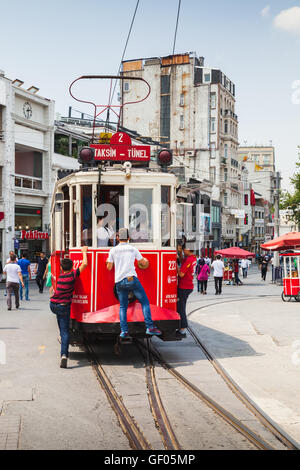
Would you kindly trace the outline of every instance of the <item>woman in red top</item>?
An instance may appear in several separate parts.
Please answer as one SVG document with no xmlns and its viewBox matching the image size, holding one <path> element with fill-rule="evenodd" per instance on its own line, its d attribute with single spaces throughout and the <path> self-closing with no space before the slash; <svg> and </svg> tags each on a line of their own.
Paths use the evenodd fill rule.
<svg viewBox="0 0 300 470">
<path fill-rule="evenodd" d="M 186 314 L 186 306 L 187 300 L 189 296 L 193 291 L 194 285 L 194 274 L 197 261 L 196 257 L 194 255 L 192 250 L 184 246 L 183 251 L 185 257 L 181 267 L 177 267 L 178 279 L 177 302 L 178 300 L 178 312 L 181 318 L 181 327 L 177 334 L 185 337 L 185 329 L 188 326 Z"/>
</svg>

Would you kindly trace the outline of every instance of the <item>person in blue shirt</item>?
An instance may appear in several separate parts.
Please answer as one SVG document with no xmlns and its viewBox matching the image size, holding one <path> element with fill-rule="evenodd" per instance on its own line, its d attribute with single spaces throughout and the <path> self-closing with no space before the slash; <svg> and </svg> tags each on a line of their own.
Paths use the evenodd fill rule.
<svg viewBox="0 0 300 470">
<path fill-rule="evenodd" d="M 29 280 L 31 280 L 31 277 L 30 262 L 27 258 L 26 254 L 24 253 L 23 252 L 22 258 L 18 261 L 18 265 L 20 266 L 23 278 L 23 280 L 25 287 L 25 298 L 28 302 L 30 300 L 29 297 Z M 23 300 L 23 289 L 21 283 L 20 284 L 20 300 Z"/>
</svg>

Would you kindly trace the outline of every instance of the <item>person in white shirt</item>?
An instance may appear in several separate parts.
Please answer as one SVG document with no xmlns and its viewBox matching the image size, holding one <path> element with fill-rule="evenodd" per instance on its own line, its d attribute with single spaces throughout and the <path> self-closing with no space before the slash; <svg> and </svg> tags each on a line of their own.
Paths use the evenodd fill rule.
<svg viewBox="0 0 300 470">
<path fill-rule="evenodd" d="M 14 252 L 15 251 L 10 251 L 9 253 L 9 257 L 6 261 L 6 265 L 7 264 L 11 262 L 11 258 L 9 258 L 13 255 L 15 255 L 16 257 L 16 262 L 18 262 L 18 258 L 17 257 Z"/>
<path fill-rule="evenodd" d="M 98 218 L 97 231 L 97 246 L 100 247 L 105 247 L 109 246 L 109 241 L 113 238 L 114 234 L 112 227 L 107 227 L 104 223 L 105 216 L 103 216 Z"/>
<path fill-rule="evenodd" d="M 212 263 L 211 267 L 213 268 L 214 272 L 215 288 L 216 292 L 215 295 L 221 294 L 222 292 L 222 284 L 224 272 L 224 264 L 222 260 L 220 255 L 217 255 L 216 260 Z"/>
<path fill-rule="evenodd" d="M 21 270 L 20 266 L 16 263 L 16 255 L 10 255 L 10 262 L 6 264 L 3 270 L 7 277 L 6 281 L 7 293 L 7 302 L 8 310 L 11 310 L 12 306 L 11 297 L 14 292 L 15 298 L 16 309 L 20 308 L 19 307 L 19 289 L 20 281 L 23 288 L 24 288 L 24 284 Z"/>
<path fill-rule="evenodd" d="M 211 264 L 211 259 L 209 257 L 205 257 L 204 260 L 206 265 L 207 264 L 210 268 Z"/>
<path fill-rule="evenodd" d="M 129 234 L 126 228 L 119 229 L 119 244 L 111 249 L 106 264 L 109 271 L 115 268 L 115 280 L 116 290 L 120 304 L 119 316 L 120 315 L 121 338 L 130 338 L 128 330 L 127 318 L 128 298 L 129 291 L 132 291 L 141 304 L 146 325 L 146 334 L 153 335 L 161 335 L 161 331 L 154 326 L 152 321 L 149 301 L 142 285 L 138 279 L 135 268 L 135 260 L 137 260 L 140 268 L 145 269 L 149 266 L 149 261 L 143 257 L 137 248 L 129 244 Z"/>
<path fill-rule="evenodd" d="M 241 262 L 241 266 L 243 273 L 243 278 L 246 278 L 248 273 L 249 264 L 249 260 L 247 259 L 242 259 Z"/>
</svg>

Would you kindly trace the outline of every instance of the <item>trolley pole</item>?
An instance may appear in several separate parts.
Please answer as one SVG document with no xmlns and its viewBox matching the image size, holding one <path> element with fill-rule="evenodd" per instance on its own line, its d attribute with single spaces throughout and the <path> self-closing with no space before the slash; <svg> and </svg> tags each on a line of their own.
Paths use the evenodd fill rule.
<svg viewBox="0 0 300 470">
<path fill-rule="evenodd" d="M 275 199 L 274 224 L 274 238 L 275 238 L 279 237 L 280 219 L 279 207 L 280 201 L 280 195 L 281 179 L 280 172 L 276 172 L 275 183 Z M 279 259 L 279 253 L 275 251 L 274 258 L 274 262 L 275 268 L 280 266 Z"/>
</svg>

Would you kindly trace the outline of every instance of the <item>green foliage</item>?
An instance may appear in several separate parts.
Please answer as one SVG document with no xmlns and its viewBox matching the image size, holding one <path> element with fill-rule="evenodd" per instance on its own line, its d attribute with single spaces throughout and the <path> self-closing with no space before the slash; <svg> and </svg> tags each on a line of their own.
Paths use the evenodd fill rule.
<svg viewBox="0 0 300 470">
<path fill-rule="evenodd" d="M 291 182 L 294 187 L 294 191 L 291 193 L 287 191 L 281 193 L 280 202 L 280 209 L 286 209 L 291 211 L 290 215 L 287 216 L 288 220 L 295 222 L 300 228 L 300 151 L 298 157 L 298 161 L 296 164 L 296 171 L 290 179 Z M 300 150 L 300 146 L 298 146 L 299 152 Z"/>
</svg>

